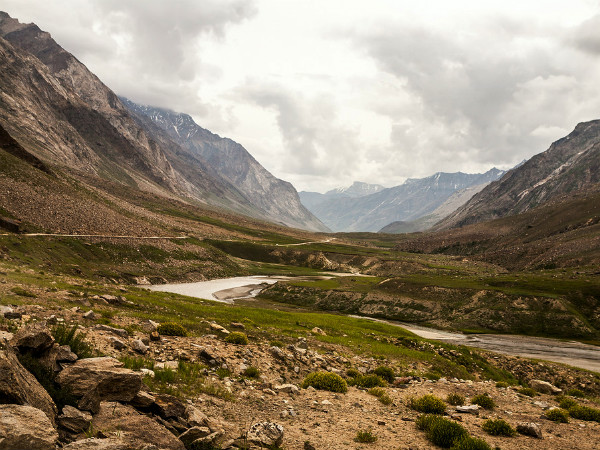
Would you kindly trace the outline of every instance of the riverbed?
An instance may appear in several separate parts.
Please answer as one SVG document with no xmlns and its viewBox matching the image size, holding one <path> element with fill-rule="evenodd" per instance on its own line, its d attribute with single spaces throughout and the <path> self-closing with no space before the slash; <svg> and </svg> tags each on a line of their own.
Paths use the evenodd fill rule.
<svg viewBox="0 0 600 450">
<path fill-rule="evenodd" d="M 574 341 L 564 341 L 555 339 L 513 335 L 475 334 L 465 334 L 418 326 L 413 324 L 381 320 L 358 316 L 351 316 L 379 321 L 404 328 L 423 338 L 483 349 L 509 355 L 546 360 L 566 364 L 600 373 L 600 347 L 589 345 Z M 250 276 L 211 280 L 203 282 L 158 285 L 148 286 L 150 290 L 176 293 L 192 297 L 218 301 L 232 304 L 237 299 L 251 298 L 257 295 L 264 288 L 279 281 L 289 280 L 293 277 L 279 276 Z M 314 279 L 330 277 L 302 277 L 302 279 Z"/>
</svg>

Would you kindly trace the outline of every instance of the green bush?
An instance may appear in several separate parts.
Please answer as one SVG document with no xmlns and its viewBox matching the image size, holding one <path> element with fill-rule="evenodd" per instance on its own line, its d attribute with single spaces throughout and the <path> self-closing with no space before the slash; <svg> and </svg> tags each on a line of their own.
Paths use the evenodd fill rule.
<svg viewBox="0 0 600 450">
<path fill-rule="evenodd" d="M 526 396 L 533 397 L 537 396 L 538 394 L 534 389 L 527 387 L 523 387 L 525 388 L 520 388 L 517 392 L 521 394 Z"/>
<path fill-rule="evenodd" d="M 393 383 L 395 379 L 395 375 L 394 370 L 386 366 L 379 366 L 372 372 L 376 375 L 377 375 L 389 383 Z"/>
<path fill-rule="evenodd" d="M 363 375 L 357 370 L 353 368 L 351 368 L 346 371 L 346 376 L 349 378 L 357 378 Z"/>
<path fill-rule="evenodd" d="M 85 340 L 86 335 L 82 333 L 77 333 L 78 325 L 76 324 L 70 327 L 64 324 L 58 324 L 50 330 L 56 342 L 60 345 L 68 345 L 71 349 L 71 351 L 77 355 L 79 359 L 89 358 L 94 356 L 94 350 Z"/>
<path fill-rule="evenodd" d="M 497 382 L 495 386 L 497 387 L 495 388 L 506 388 L 510 385 L 508 383 L 504 382 Z"/>
<path fill-rule="evenodd" d="M 545 412 L 545 415 L 547 419 L 555 422 L 564 423 L 568 423 L 569 421 L 569 413 L 567 410 L 560 408 L 555 408 L 549 410 Z"/>
<path fill-rule="evenodd" d="M 511 427 L 509 423 L 502 419 L 487 419 L 482 425 L 482 430 L 491 435 L 498 436 L 512 436 L 516 435 L 516 430 Z"/>
<path fill-rule="evenodd" d="M 578 389 L 570 389 L 566 391 L 566 395 L 567 395 L 578 398 L 583 398 L 585 397 L 585 393 L 582 391 Z"/>
<path fill-rule="evenodd" d="M 409 407 L 414 410 L 425 413 L 430 414 L 442 414 L 446 411 L 446 406 L 445 402 L 441 399 L 431 394 L 428 394 L 418 398 L 411 398 L 409 401 Z"/>
<path fill-rule="evenodd" d="M 355 378 L 349 380 L 349 384 L 359 387 L 368 389 L 375 387 L 385 387 L 387 384 L 382 378 L 377 375 L 373 374 L 367 375 L 362 375 Z"/>
<path fill-rule="evenodd" d="M 171 322 L 167 322 L 159 325 L 157 330 L 160 335 L 169 336 L 181 336 L 183 337 L 188 335 L 187 330 L 182 326 L 176 323 Z"/>
<path fill-rule="evenodd" d="M 579 404 L 573 399 L 568 397 L 562 396 L 560 396 L 555 399 L 558 401 L 560 408 L 568 410 L 572 407 L 576 406 Z"/>
<path fill-rule="evenodd" d="M 483 408 L 491 410 L 492 409 L 496 406 L 495 401 L 486 393 L 487 394 L 482 394 L 474 396 L 471 400 L 471 403 L 474 404 L 481 406 Z"/>
<path fill-rule="evenodd" d="M 356 437 L 354 438 L 355 442 L 364 443 L 373 443 L 377 441 L 377 436 L 372 433 L 371 430 L 360 430 L 359 432 L 358 430 Z"/>
<path fill-rule="evenodd" d="M 239 332 L 231 332 L 225 339 L 226 342 L 229 343 L 241 345 L 247 345 L 248 343 L 248 339 L 245 333 Z"/>
<path fill-rule="evenodd" d="M 441 419 L 441 416 L 434 414 L 423 414 L 425 415 L 420 415 L 416 420 L 415 422 L 418 429 L 422 431 L 426 431 L 430 428 L 433 423 L 434 422 Z"/>
<path fill-rule="evenodd" d="M 586 421 L 591 421 L 600 422 L 600 409 L 590 407 L 581 405 L 576 405 L 568 408 L 569 415 L 573 418 Z"/>
<path fill-rule="evenodd" d="M 461 406 L 465 404 L 465 397 L 459 394 L 455 393 L 451 393 L 447 395 L 446 401 L 447 403 L 454 406 Z"/>
<path fill-rule="evenodd" d="M 260 374 L 260 370 L 257 368 L 253 366 L 249 366 L 251 367 L 247 367 L 243 372 L 243 375 L 249 378 L 259 378 Z"/>
<path fill-rule="evenodd" d="M 380 387 L 376 387 L 368 390 L 369 394 L 374 396 L 377 397 L 380 402 L 385 405 L 389 405 L 393 403 L 393 401 L 386 391 L 382 388 Z"/>
<path fill-rule="evenodd" d="M 347 393 L 347 384 L 345 380 L 335 373 L 327 372 L 314 372 L 308 375 L 307 375 L 302 384 L 303 389 L 311 386 L 316 389 L 342 393 Z"/>
<path fill-rule="evenodd" d="M 276 340 L 272 340 L 274 341 L 270 341 L 269 345 L 272 347 L 284 348 L 284 343 L 280 341 Z"/>
<path fill-rule="evenodd" d="M 465 436 L 455 441 L 450 450 L 492 450 L 492 447 L 488 443 L 481 439 L 474 438 L 470 436 Z"/>
<path fill-rule="evenodd" d="M 467 430 L 461 425 L 451 420 L 439 417 L 440 419 L 433 421 L 426 432 L 426 437 L 435 445 L 445 448 L 450 448 L 454 443 L 463 438 L 468 436 Z"/>
</svg>

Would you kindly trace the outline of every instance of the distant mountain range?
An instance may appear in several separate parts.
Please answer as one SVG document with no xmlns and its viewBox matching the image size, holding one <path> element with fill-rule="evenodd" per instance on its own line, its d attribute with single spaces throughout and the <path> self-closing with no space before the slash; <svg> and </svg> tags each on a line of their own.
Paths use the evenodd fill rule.
<svg viewBox="0 0 600 450">
<path fill-rule="evenodd" d="M 503 175 L 503 171 L 494 168 L 483 174 L 447 173 L 440 172 L 422 179 L 408 179 L 401 185 L 389 188 L 363 183 L 354 183 L 351 187 L 344 189 L 336 189 L 323 194 L 307 192 L 300 192 L 300 198 L 307 208 L 332 230 L 348 232 L 359 231 L 378 231 L 394 222 L 411 222 L 431 215 L 428 221 L 412 224 L 407 228 L 411 231 L 423 230 L 454 210 L 449 205 L 459 206 L 458 201 L 465 201 L 489 183 Z M 443 204 L 459 191 L 464 191 L 461 195 L 455 195 L 452 201 L 442 208 Z M 396 232 L 394 227 L 387 232 Z"/>
<path fill-rule="evenodd" d="M 189 116 L 168 111 L 158 114 L 157 109 L 146 108 L 123 101 L 72 55 L 57 44 L 52 37 L 34 24 L 23 24 L 0 11 L 0 120 L 4 129 L 30 153 L 45 163 L 85 174 L 90 174 L 128 186 L 193 203 L 210 205 L 288 226 L 318 231 L 327 231 L 326 227 L 302 205 L 292 185 L 276 178 L 258 164 L 242 146 L 228 139 L 223 139 L 197 126 Z M 177 134 L 173 125 L 181 128 L 181 134 Z"/>
</svg>

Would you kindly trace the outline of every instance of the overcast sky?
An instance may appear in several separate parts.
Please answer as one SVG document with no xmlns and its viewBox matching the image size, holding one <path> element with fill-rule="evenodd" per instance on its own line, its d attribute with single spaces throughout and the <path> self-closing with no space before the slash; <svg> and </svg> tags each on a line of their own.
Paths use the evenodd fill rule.
<svg viewBox="0 0 600 450">
<path fill-rule="evenodd" d="M 23 22 L 35 22 L 91 69 L 113 90 L 137 102 L 190 113 L 199 125 L 242 143 L 271 173 L 293 183 L 298 190 L 324 191 L 357 180 L 389 186 L 400 184 L 408 177 L 424 177 L 439 171 L 481 172 L 496 167 L 507 168 L 548 148 L 551 142 L 569 133 L 578 122 L 600 118 L 600 0 L 453 0 L 316 0 L 30 0 L 0 0 L 0 8 Z"/>
</svg>

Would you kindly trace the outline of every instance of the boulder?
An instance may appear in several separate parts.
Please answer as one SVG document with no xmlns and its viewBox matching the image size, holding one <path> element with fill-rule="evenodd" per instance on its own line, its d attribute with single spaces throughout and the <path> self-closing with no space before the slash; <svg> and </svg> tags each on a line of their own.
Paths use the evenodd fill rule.
<svg viewBox="0 0 600 450">
<path fill-rule="evenodd" d="M 243 323 L 237 322 L 231 322 L 230 325 L 230 327 L 236 329 L 245 330 L 245 326 Z"/>
<path fill-rule="evenodd" d="M 190 448 L 191 444 L 195 441 L 208 436 L 212 433 L 208 427 L 192 427 L 180 435 L 179 434 L 179 439 L 182 441 L 186 448 Z"/>
<path fill-rule="evenodd" d="M 248 431 L 246 436 L 248 441 L 254 444 L 267 447 L 272 446 L 278 447 L 282 445 L 284 434 L 284 430 L 282 426 L 278 424 L 270 422 L 260 422 L 252 425 Z"/>
<path fill-rule="evenodd" d="M 197 408 L 191 405 L 187 405 L 185 410 L 185 414 L 184 416 L 189 424 L 193 426 L 199 427 L 208 426 L 209 420 L 207 416 L 201 411 Z"/>
<path fill-rule="evenodd" d="M 59 372 L 62 368 L 59 362 L 73 362 L 78 359 L 77 355 L 73 353 L 68 345 L 60 346 L 56 342 L 49 350 L 39 357 L 39 361 L 47 368 L 55 372 Z"/>
<path fill-rule="evenodd" d="M 11 341 L 11 345 L 19 350 L 19 352 L 23 353 L 32 352 L 30 353 L 40 354 L 51 348 L 54 342 L 54 339 L 47 327 L 46 322 L 35 322 L 22 328 L 16 333 Z"/>
<path fill-rule="evenodd" d="M 555 386 L 548 382 L 540 380 L 531 380 L 529 383 L 530 387 L 536 391 L 542 393 L 554 395 L 558 395 L 562 393 L 562 389 Z"/>
<path fill-rule="evenodd" d="M 96 320 L 100 318 L 100 316 L 92 310 L 89 310 L 83 314 L 83 318 L 90 320 Z"/>
<path fill-rule="evenodd" d="M 137 448 L 142 448 L 150 444 L 165 450 L 182 450 L 185 448 L 182 442 L 173 435 L 167 428 L 148 417 L 137 412 L 133 407 L 115 402 L 101 402 L 99 412 L 94 417 L 92 423 L 94 429 L 101 430 L 109 437 L 112 435 L 117 435 L 124 441 L 129 443 Z"/>
<path fill-rule="evenodd" d="M 183 403 L 176 397 L 166 394 L 157 394 L 153 405 L 151 407 L 152 412 L 165 419 L 172 418 L 184 417 L 186 412 L 186 405 Z"/>
<path fill-rule="evenodd" d="M 117 338 L 113 336 L 112 335 L 109 339 L 110 342 L 113 348 L 120 351 L 126 348 L 126 344 L 124 342 Z"/>
<path fill-rule="evenodd" d="M 216 323 L 212 322 L 211 324 L 210 322 L 210 327 L 211 331 L 223 334 L 223 335 L 227 335 L 231 333 L 227 330 L 227 329 L 220 325 Z"/>
<path fill-rule="evenodd" d="M 5 450 L 17 449 L 38 450 L 54 450 L 59 435 L 45 413 L 41 410 L 30 406 L 10 404 L 5 405 L 0 405 L 0 449 Z"/>
<path fill-rule="evenodd" d="M 222 432 L 213 432 L 207 436 L 198 439 L 194 441 L 189 447 L 193 449 L 197 449 L 220 448 L 215 446 L 216 441 L 222 436 Z"/>
<path fill-rule="evenodd" d="M 461 413 L 467 413 L 477 415 L 479 414 L 479 408 L 481 408 L 477 405 L 465 405 L 463 406 L 456 406 L 455 408 L 456 412 Z"/>
<path fill-rule="evenodd" d="M 143 321 L 140 325 L 143 330 L 148 333 L 151 333 L 157 331 L 159 324 L 153 321 L 148 319 L 148 320 Z"/>
<path fill-rule="evenodd" d="M 63 407 L 62 414 L 58 418 L 58 422 L 60 427 L 74 433 L 80 433 L 88 429 L 92 418 L 91 414 L 79 410 L 71 406 L 67 405 Z"/>
<path fill-rule="evenodd" d="M 131 342 L 131 348 L 136 352 L 140 354 L 146 354 L 150 348 L 144 344 L 140 339 L 136 339 Z"/>
<path fill-rule="evenodd" d="M 94 328 L 101 331 L 106 331 L 116 335 L 122 338 L 128 338 L 129 335 L 127 331 L 123 329 L 117 328 L 102 324 L 97 324 Z"/>
<path fill-rule="evenodd" d="M 154 395 L 144 391 L 139 391 L 136 395 L 131 401 L 130 404 L 136 408 L 143 409 L 148 409 L 154 404 L 155 400 Z"/>
<path fill-rule="evenodd" d="M 322 329 L 318 327 L 314 327 L 311 331 L 313 334 L 318 335 L 325 336 L 327 335 Z"/>
<path fill-rule="evenodd" d="M 532 422 L 519 422 L 516 427 L 516 431 L 521 434 L 541 439 L 543 438 L 542 432 L 539 424 Z"/>
<path fill-rule="evenodd" d="M 122 363 L 111 357 L 100 357 L 79 360 L 62 371 L 57 378 L 57 382 L 63 387 L 69 387 L 74 395 L 82 398 L 78 407 L 95 412 L 99 406 L 99 400 L 130 402 L 140 390 L 142 383 L 142 374 L 122 367 Z"/>
<path fill-rule="evenodd" d="M 278 392 L 282 392 L 291 394 L 295 394 L 299 392 L 299 388 L 296 385 L 292 384 L 283 384 L 281 385 L 275 385 L 273 389 Z"/>
<path fill-rule="evenodd" d="M 102 439 L 90 438 L 76 441 L 64 446 L 62 450 L 133 450 L 137 448 L 119 438 L 112 438 Z"/>
<path fill-rule="evenodd" d="M 46 391 L 33 375 L 22 366 L 12 349 L 8 347 L 2 349 L 3 345 L 0 343 L 0 401 L 3 403 L 32 406 L 44 412 L 52 424 L 55 424 L 57 409 L 52 399 Z"/>
</svg>

